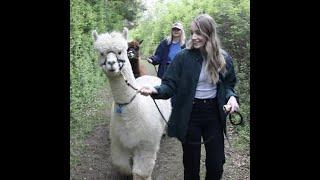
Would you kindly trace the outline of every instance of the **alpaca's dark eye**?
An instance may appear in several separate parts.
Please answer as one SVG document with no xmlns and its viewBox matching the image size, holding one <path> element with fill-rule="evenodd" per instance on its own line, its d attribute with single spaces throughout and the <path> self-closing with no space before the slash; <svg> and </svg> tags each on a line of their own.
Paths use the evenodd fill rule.
<svg viewBox="0 0 320 180">
<path fill-rule="evenodd" d="M 121 55 L 121 51 L 120 52 L 119 50 L 118 55 Z"/>
<path fill-rule="evenodd" d="M 101 53 L 99 54 L 102 56 L 105 54 Z"/>
</svg>

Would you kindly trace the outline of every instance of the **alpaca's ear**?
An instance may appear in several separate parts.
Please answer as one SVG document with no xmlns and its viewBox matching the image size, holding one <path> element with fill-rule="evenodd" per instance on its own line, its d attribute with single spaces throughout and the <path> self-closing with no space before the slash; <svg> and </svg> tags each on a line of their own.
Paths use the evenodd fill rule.
<svg viewBox="0 0 320 180">
<path fill-rule="evenodd" d="M 123 29 L 123 35 L 126 41 L 127 39 L 128 41 L 128 30 L 125 26 Z"/>
<path fill-rule="evenodd" d="M 141 45 L 143 41 L 142 39 L 139 43 Z"/>
<path fill-rule="evenodd" d="M 95 29 L 92 33 L 92 35 L 95 42 L 98 38 L 98 34 L 96 30 Z"/>
</svg>

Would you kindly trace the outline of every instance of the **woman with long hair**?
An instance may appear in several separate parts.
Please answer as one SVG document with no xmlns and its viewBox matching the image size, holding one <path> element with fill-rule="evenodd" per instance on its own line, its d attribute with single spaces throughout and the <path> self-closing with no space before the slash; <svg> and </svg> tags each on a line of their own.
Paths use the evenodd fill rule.
<svg viewBox="0 0 320 180">
<path fill-rule="evenodd" d="M 139 90 L 142 95 L 150 95 L 156 99 L 167 99 L 175 95 L 176 102 L 173 106 L 172 112 L 168 124 L 168 136 L 177 138 L 181 141 L 183 152 L 184 180 L 199 180 L 201 149 L 201 138 L 203 141 L 206 152 L 206 180 L 217 180 L 221 178 L 225 161 L 224 146 L 224 134 L 226 135 L 226 114 L 223 109 L 223 105 L 227 104 L 231 106 L 230 114 L 239 110 L 238 98 L 234 90 L 236 79 L 231 56 L 221 48 L 216 28 L 216 24 L 212 17 L 207 14 L 201 14 L 192 20 L 190 27 L 190 39 L 187 44 L 187 48 L 178 53 L 169 67 L 163 78 L 160 86 L 152 87 L 145 86 Z"/>
<path fill-rule="evenodd" d="M 157 75 L 160 78 L 162 78 L 169 65 L 171 64 L 174 58 L 179 51 L 185 48 L 185 34 L 182 23 L 178 22 L 172 23 L 170 35 L 168 35 L 165 39 L 161 41 L 156 50 L 154 54 L 148 58 L 148 62 L 154 65 L 159 65 Z"/>
</svg>

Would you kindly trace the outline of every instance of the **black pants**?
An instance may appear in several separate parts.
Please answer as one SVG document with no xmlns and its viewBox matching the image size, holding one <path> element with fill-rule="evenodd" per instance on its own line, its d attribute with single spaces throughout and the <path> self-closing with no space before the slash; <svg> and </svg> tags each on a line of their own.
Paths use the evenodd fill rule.
<svg viewBox="0 0 320 180">
<path fill-rule="evenodd" d="M 203 141 L 210 140 L 205 144 L 206 156 L 205 164 L 206 166 L 206 180 L 218 180 L 221 178 L 223 171 L 223 165 L 225 161 L 224 146 L 224 140 L 222 128 L 221 123 L 219 118 L 218 109 L 216 98 L 207 102 L 201 101 L 195 101 L 193 105 L 191 116 L 189 122 L 187 134 L 185 143 L 182 143 L 183 151 L 184 176 L 184 180 L 199 180 L 201 149 L 201 136 L 203 139 Z"/>
</svg>

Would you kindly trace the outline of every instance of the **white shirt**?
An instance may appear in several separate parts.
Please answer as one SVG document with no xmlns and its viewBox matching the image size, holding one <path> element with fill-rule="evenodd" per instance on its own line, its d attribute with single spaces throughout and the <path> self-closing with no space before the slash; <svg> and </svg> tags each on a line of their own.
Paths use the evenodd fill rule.
<svg viewBox="0 0 320 180">
<path fill-rule="evenodd" d="M 202 65 L 202 66 L 200 74 L 198 83 L 196 89 L 195 98 L 201 99 L 205 99 L 214 98 L 216 97 L 217 88 L 216 84 L 212 83 L 209 83 L 209 81 L 207 81 L 207 78 L 205 68 L 205 60 L 203 60 Z"/>
</svg>

